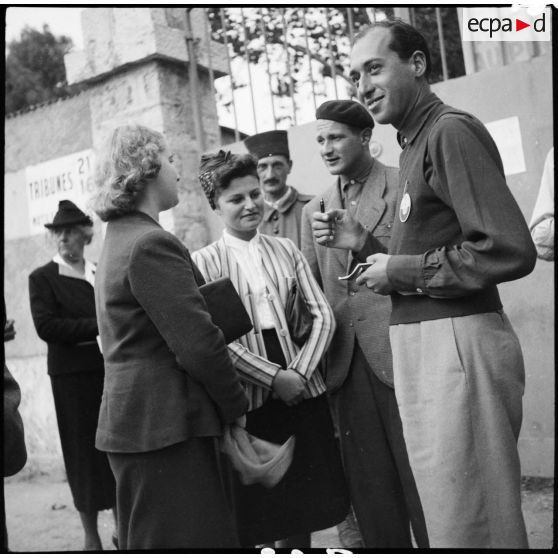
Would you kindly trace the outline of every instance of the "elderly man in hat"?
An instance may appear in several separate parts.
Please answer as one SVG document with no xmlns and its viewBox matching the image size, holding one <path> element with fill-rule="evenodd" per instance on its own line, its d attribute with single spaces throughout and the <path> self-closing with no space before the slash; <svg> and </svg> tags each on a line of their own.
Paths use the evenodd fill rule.
<svg viewBox="0 0 558 558">
<path fill-rule="evenodd" d="M 266 207 L 260 231 L 265 234 L 290 238 L 298 248 L 301 240 L 300 224 L 303 207 L 311 200 L 312 196 L 299 193 L 294 187 L 287 185 L 287 177 L 293 167 L 290 157 L 287 133 L 285 130 L 275 130 L 249 136 L 244 142 L 248 150 L 258 161 L 257 168 L 266 203 Z"/>
<path fill-rule="evenodd" d="M 91 242 L 93 235 L 93 221 L 70 200 L 61 200 L 52 223 L 44 224 L 52 233 L 58 252 L 49 262 L 33 271 L 29 277 L 29 289 L 31 313 L 38 336 L 48 344 L 47 371 L 50 377 L 63 457 L 69 485 L 84 531 L 84 550 L 102 550 L 102 545 L 97 526 L 98 511 L 115 507 L 116 497 L 115 481 L 106 454 L 95 448 L 95 438 L 104 382 L 104 361 L 96 340 L 98 333 L 94 293 L 95 264 L 84 257 L 84 247 Z"/>
<path fill-rule="evenodd" d="M 335 315 L 337 329 L 326 356 L 326 383 L 339 432 L 342 455 L 354 511 L 365 547 L 374 548 L 403 548 L 412 546 L 410 529 L 411 523 L 417 544 L 422 547 L 427 546 L 422 512 L 406 452 L 401 423 L 393 388 L 392 364 L 388 325 L 391 308 L 389 300 L 355 283 L 355 275 L 346 281 L 338 279 L 352 271 L 357 262 L 350 250 L 330 248 L 315 242 L 313 231 L 317 217 L 343 208 L 383 245 L 387 246 L 394 217 L 398 183 L 398 169 L 385 166 L 371 156 L 369 148 L 374 122 L 369 113 L 357 102 L 346 100 L 324 102 L 317 110 L 317 140 L 322 158 L 330 173 L 336 177 L 333 184 L 304 208 L 302 224 L 302 250 L 314 273 L 320 281 Z M 319 196 L 324 202 L 320 208 Z"/>
</svg>

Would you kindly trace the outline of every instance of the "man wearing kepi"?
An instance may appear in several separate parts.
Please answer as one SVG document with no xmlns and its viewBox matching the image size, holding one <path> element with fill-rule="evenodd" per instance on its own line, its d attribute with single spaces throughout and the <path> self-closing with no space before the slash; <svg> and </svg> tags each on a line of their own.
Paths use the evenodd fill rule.
<svg viewBox="0 0 558 558">
<path fill-rule="evenodd" d="M 330 173 L 337 177 L 333 185 L 304 207 L 302 225 L 302 250 L 313 272 L 321 284 L 335 315 L 337 328 L 326 356 L 326 383 L 338 429 L 345 473 L 355 514 L 365 548 L 411 548 L 410 518 L 419 547 L 427 547 L 423 518 L 405 447 L 404 439 L 393 388 L 392 362 L 388 328 L 391 305 L 389 299 L 357 286 L 353 280 L 341 280 L 357 263 L 349 250 L 332 249 L 314 242 L 312 219 L 314 215 L 321 215 L 320 196 L 328 213 L 344 209 L 386 249 L 394 219 L 398 180 L 398 169 L 385 166 L 371 156 L 369 147 L 374 121 L 363 106 L 353 100 L 326 101 L 316 111 L 317 140 L 321 155 Z"/>
<path fill-rule="evenodd" d="M 397 210 L 388 255 L 382 254 L 374 239 L 355 222 L 341 221 L 323 223 L 327 228 L 315 232 L 324 241 L 333 236 L 347 243 L 347 235 L 353 238 L 352 248 L 373 265 L 357 280 L 379 294 L 391 295 L 393 307 L 389 330 L 394 360 L 394 382 L 409 457 L 423 507 L 431 546 L 451 548 L 526 548 L 527 540 L 520 498 L 520 467 L 517 444 L 522 418 L 522 397 L 524 390 L 524 367 L 520 345 L 501 304 L 496 284 L 526 276 L 535 266 L 536 253 L 524 218 L 507 185 L 500 156 L 488 131 L 477 118 L 444 104 L 431 90 L 427 80 L 430 64 L 429 48 L 421 34 L 402 21 L 386 21 L 372 26 L 357 37 L 351 53 L 351 75 L 360 97 L 377 122 L 395 126 L 401 148 Z"/>
<path fill-rule="evenodd" d="M 260 232 L 273 236 L 279 236 L 289 238 L 300 249 L 300 223 L 303 206 L 311 200 L 312 196 L 299 193 L 294 187 L 287 185 L 287 177 L 293 167 L 290 157 L 287 132 L 283 130 L 275 130 L 249 136 L 244 142 L 248 150 L 258 161 L 257 168 L 261 186 L 264 192 L 266 207 L 263 220 L 260 226 Z"/>
</svg>

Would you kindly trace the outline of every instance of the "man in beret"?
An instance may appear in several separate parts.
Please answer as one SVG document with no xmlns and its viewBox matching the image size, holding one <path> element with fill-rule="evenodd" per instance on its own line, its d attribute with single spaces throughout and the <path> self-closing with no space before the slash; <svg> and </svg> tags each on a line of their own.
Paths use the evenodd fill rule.
<svg viewBox="0 0 558 558">
<path fill-rule="evenodd" d="M 369 148 L 374 122 L 367 110 L 357 102 L 346 100 L 324 102 L 317 110 L 317 140 L 322 158 L 330 173 L 336 177 L 333 184 L 304 208 L 302 226 L 302 250 L 334 311 L 337 328 L 326 356 L 326 383 L 339 432 L 342 455 L 353 507 L 365 548 L 408 548 L 412 546 L 410 528 L 412 522 L 416 542 L 422 547 L 427 545 L 421 509 L 405 448 L 401 424 L 393 388 L 392 362 L 388 326 L 391 305 L 388 299 L 356 285 L 355 280 L 339 280 L 340 276 L 350 273 L 356 262 L 350 250 L 332 248 L 314 242 L 313 228 L 317 215 L 322 215 L 319 198 L 323 198 L 326 214 L 344 209 L 383 245 L 387 246 L 394 218 L 398 183 L 398 169 L 385 166 L 371 156 Z"/>
<path fill-rule="evenodd" d="M 290 157 L 287 133 L 285 130 L 274 130 L 249 136 L 244 142 L 248 150 L 258 161 L 257 169 L 266 202 L 266 208 L 260 229 L 262 233 L 274 236 L 281 236 L 291 239 L 300 248 L 300 223 L 303 206 L 311 200 L 312 196 L 300 193 L 292 186 L 287 185 L 287 177 L 293 167 Z"/>
</svg>

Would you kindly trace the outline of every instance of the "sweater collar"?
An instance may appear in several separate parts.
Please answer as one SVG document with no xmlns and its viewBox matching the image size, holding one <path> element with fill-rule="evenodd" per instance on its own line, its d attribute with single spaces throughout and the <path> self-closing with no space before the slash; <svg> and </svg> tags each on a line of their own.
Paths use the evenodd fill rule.
<svg viewBox="0 0 558 558">
<path fill-rule="evenodd" d="M 443 103 L 434 92 L 429 91 L 418 97 L 414 105 L 407 118 L 403 123 L 397 134 L 397 139 L 402 149 L 403 149 L 416 138 L 417 135 L 424 125 L 433 109 Z"/>
</svg>

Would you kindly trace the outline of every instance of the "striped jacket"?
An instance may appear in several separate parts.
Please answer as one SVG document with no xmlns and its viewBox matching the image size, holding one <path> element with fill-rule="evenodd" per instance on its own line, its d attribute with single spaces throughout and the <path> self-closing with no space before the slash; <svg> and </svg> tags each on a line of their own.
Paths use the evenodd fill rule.
<svg viewBox="0 0 558 558">
<path fill-rule="evenodd" d="M 320 372 L 315 370 L 328 347 L 334 332 L 335 324 L 333 313 L 323 293 L 314 278 L 304 257 L 291 240 L 259 234 L 259 248 L 262 255 L 262 261 L 269 302 L 278 338 L 289 368 L 295 370 L 307 380 L 305 398 L 315 397 L 325 392 L 325 384 Z M 252 409 L 259 408 L 270 394 L 273 380 L 280 367 L 268 361 L 250 286 L 234 256 L 221 238 L 210 245 L 192 253 L 192 258 L 208 282 L 223 277 L 229 277 L 243 301 L 254 326 L 253 330 L 229 346 L 230 355 L 243 382 Z M 284 310 L 292 281 L 296 281 L 314 319 L 311 334 L 303 347 L 298 348 L 290 337 Z"/>
</svg>

